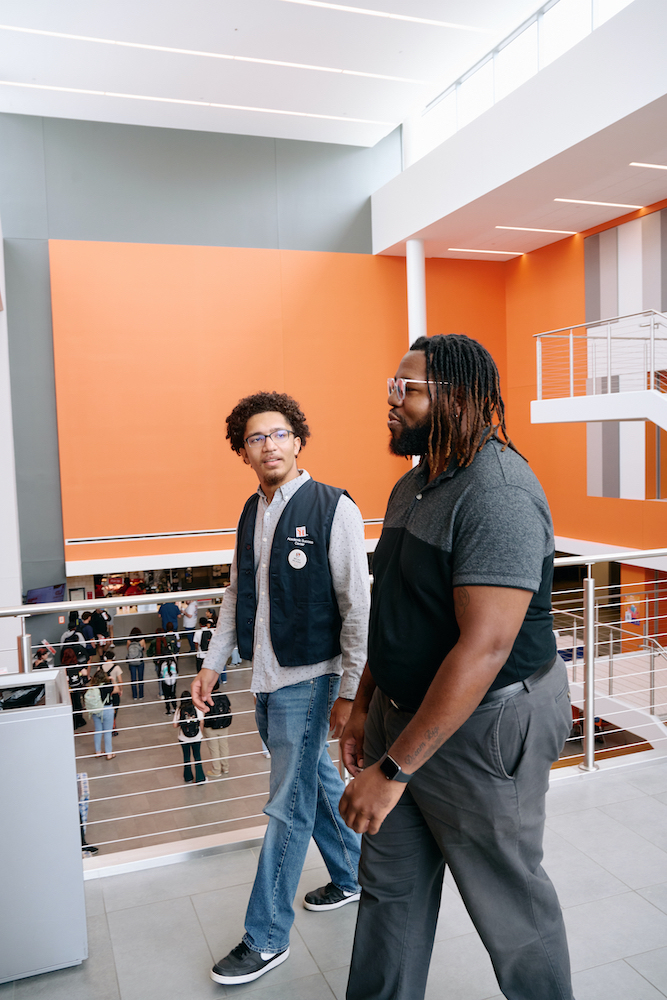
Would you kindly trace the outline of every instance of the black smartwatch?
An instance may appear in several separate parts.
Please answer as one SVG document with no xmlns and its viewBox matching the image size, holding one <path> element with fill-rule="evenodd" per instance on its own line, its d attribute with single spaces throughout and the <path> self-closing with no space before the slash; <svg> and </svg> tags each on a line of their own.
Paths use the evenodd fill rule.
<svg viewBox="0 0 667 1000">
<path fill-rule="evenodd" d="M 396 761 L 386 752 L 379 761 L 380 768 L 388 780 L 394 780 L 403 783 L 408 783 L 412 775 L 404 772 Z"/>
</svg>

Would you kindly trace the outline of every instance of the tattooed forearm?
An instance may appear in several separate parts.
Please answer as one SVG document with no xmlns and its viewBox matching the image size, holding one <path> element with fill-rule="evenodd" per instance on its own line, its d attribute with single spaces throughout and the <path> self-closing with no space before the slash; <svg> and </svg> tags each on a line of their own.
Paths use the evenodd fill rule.
<svg viewBox="0 0 667 1000">
<path fill-rule="evenodd" d="M 426 747 L 426 743 L 422 742 L 415 750 L 412 754 L 405 755 L 405 763 L 410 764 L 416 761 L 422 752 Z"/>
<path fill-rule="evenodd" d="M 465 587 L 458 587 L 454 589 L 454 596 L 455 614 L 457 619 L 461 618 L 465 613 L 470 603 L 470 595 Z"/>
<path fill-rule="evenodd" d="M 437 737 L 439 732 L 439 726 L 435 726 L 426 730 L 425 734 L 428 741 L 430 742 L 434 741 Z"/>
</svg>

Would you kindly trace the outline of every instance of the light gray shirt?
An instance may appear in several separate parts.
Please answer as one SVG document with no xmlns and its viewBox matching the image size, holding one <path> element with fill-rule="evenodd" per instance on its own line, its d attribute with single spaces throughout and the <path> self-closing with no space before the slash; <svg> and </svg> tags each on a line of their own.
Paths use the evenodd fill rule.
<svg viewBox="0 0 667 1000">
<path fill-rule="evenodd" d="M 297 490 L 311 477 L 304 469 L 298 476 L 277 489 L 270 504 L 260 486 L 254 537 L 255 577 L 257 608 L 255 621 L 253 667 L 251 689 L 253 693 L 266 693 L 329 673 L 342 675 L 339 697 L 353 699 L 366 661 L 370 592 L 367 557 L 365 551 L 363 522 L 360 511 L 349 497 L 341 494 L 333 517 L 329 548 L 329 566 L 342 623 L 340 635 L 341 654 L 320 663 L 298 667 L 281 667 L 273 650 L 270 634 L 269 569 L 272 544 L 277 524 L 288 502 Z M 217 627 L 209 646 L 205 666 L 220 673 L 237 643 L 236 625 L 237 570 L 235 554 L 230 573 L 230 585 L 225 592 Z"/>
</svg>

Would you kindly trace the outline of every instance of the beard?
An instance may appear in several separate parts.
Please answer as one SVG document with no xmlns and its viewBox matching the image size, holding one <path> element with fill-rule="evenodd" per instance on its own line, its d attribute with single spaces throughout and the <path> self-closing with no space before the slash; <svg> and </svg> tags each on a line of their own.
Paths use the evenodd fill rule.
<svg viewBox="0 0 667 1000">
<path fill-rule="evenodd" d="M 389 449 L 392 454 L 404 457 L 417 455 L 422 457 L 428 450 L 428 442 L 430 431 L 430 417 L 423 422 L 408 428 L 403 422 L 400 434 L 396 437 L 390 436 Z"/>
</svg>

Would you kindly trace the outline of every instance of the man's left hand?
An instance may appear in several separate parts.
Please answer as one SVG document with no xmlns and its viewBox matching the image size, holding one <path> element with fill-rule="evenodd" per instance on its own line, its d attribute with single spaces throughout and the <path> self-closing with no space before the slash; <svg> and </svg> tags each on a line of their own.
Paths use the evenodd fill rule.
<svg viewBox="0 0 667 1000">
<path fill-rule="evenodd" d="M 400 799 L 407 786 L 403 783 L 387 779 L 377 763 L 366 769 L 349 783 L 340 801 L 339 810 L 342 817 L 348 826 L 356 832 L 374 834 L 378 832 L 383 821 Z"/>
<path fill-rule="evenodd" d="M 330 729 L 332 738 L 336 739 L 340 737 L 350 716 L 352 708 L 353 702 L 347 699 L 339 697 L 333 704 L 330 716 Z"/>
</svg>

